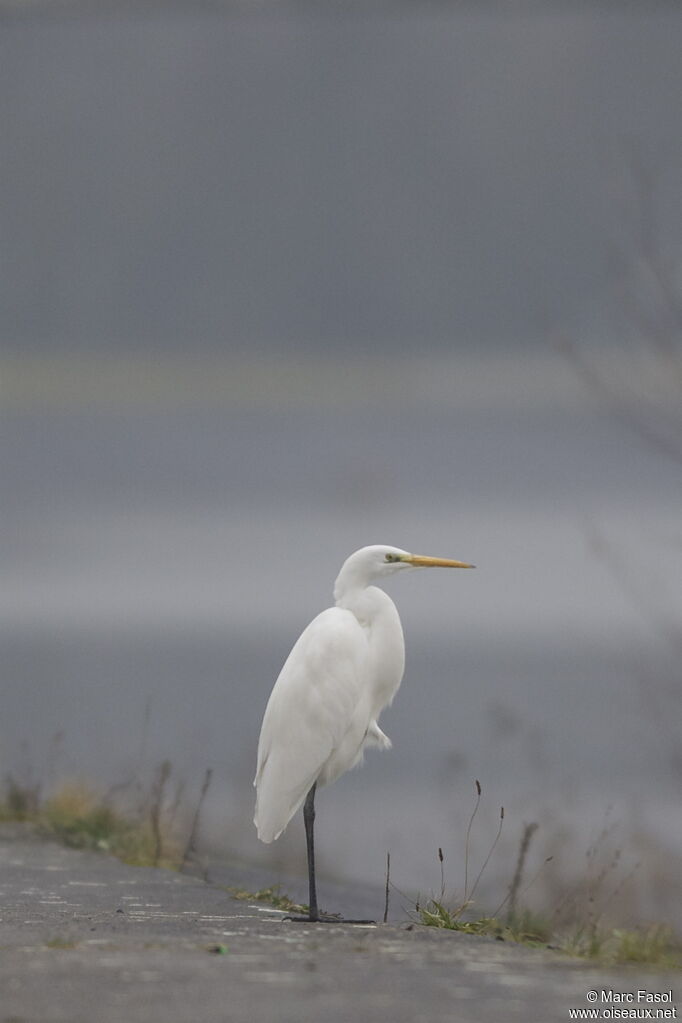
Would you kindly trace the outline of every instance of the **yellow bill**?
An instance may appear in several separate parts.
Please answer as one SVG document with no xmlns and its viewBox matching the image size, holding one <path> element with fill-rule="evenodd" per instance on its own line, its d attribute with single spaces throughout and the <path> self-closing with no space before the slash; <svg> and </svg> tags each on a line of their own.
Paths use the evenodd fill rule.
<svg viewBox="0 0 682 1023">
<path fill-rule="evenodd" d="M 415 567 L 435 567 L 470 568 L 476 568 L 473 564 L 466 563 L 461 561 L 436 557 L 417 555 L 408 555 L 402 559 Z"/>
</svg>

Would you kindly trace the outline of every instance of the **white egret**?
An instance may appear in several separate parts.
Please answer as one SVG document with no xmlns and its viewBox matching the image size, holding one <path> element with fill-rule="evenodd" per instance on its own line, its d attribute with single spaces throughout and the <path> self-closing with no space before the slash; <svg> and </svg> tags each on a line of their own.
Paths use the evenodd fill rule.
<svg viewBox="0 0 682 1023">
<path fill-rule="evenodd" d="M 362 760 L 365 747 L 391 748 L 391 742 L 378 725 L 379 713 L 393 701 L 404 673 L 404 638 L 396 606 L 385 592 L 371 583 L 408 568 L 429 567 L 473 568 L 467 563 L 448 559 L 415 555 L 391 546 L 375 545 L 356 550 L 344 563 L 334 585 L 335 606 L 322 611 L 302 632 L 281 670 L 266 707 L 259 740 L 257 770 L 254 782 L 257 792 L 254 821 L 260 839 L 267 844 L 278 838 L 303 803 L 309 878 L 309 920 L 320 921 L 316 893 L 313 830 L 316 786 L 330 783 Z"/>
</svg>

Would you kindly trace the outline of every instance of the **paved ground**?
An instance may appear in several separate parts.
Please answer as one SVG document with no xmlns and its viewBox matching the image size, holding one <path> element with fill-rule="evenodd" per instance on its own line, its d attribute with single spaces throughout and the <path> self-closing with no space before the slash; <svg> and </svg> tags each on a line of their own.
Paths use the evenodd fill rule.
<svg viewBox="0 0 682 1023">
<path fill-rule="evenodd" d="M 129 867 L 103 855 L 69 850 L 31 835 L 27 828 L 0 825 L 0 1023 L 194 1023 L 205 1020 L 256 1023 L 260 1021 L 345 1023 L 355 1018 L 394 1023 L 454 1020 L 463 1023 L 498 1023 L 505 1020 L 543 1023 L 569 1019 L 569 1008 L 588 1008 L 587 991 L 673 991 L 673 1005 L 678 974 L 653 975 L 634 969 L 592 969 L 556 953 L 524 949 L 513 944 L 402 924 L 365 927 L 294 924 L 268 908 L 234 900 L 220 886 L 162 870 Z M 233 883 L 245 881 L 237 871 Z"/>
</svg>

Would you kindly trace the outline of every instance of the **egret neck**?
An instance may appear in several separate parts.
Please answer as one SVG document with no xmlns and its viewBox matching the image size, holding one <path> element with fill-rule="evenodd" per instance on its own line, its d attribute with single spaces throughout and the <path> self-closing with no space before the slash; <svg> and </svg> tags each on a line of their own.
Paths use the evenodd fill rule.
<svg viewBox="0 0 682 1023">
<path fill-rule="evenodd" d="M 368 571 L 367 567 L 351 557 L 344 564 L 334 585 L 334 595 L 337 607 L 350 611 L 365 630 L 367 638 L 368 677 L 373 679 L 367 695 L 370 703 L 372 719 L 378 715 L 381 709 L 391 703 L 401 683 L 404 671 L 405 657 L 404 637 L 400 618 L 395 604 L 385 591 L 378 587 L 370 584 L 378 573 Z"/>
</svg>

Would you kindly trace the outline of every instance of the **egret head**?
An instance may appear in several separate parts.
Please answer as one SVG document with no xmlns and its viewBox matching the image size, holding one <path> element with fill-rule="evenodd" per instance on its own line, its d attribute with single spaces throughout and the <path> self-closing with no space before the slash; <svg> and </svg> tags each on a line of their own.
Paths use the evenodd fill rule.
<svg viewBox="0 0 682 1023">
<path fill-rule="evenodd" d="M 384 545 L 371 545 L 362 548 L 349 556 L 343 565 L 336 584 L 335 591 L 348 588 L 361 588 L 368 585 L 372 582 L 409 568 L 430 567 L 473 568 L 471 564 L 455 560 L 414 554 L 395 547 Z"/>
</svg>

